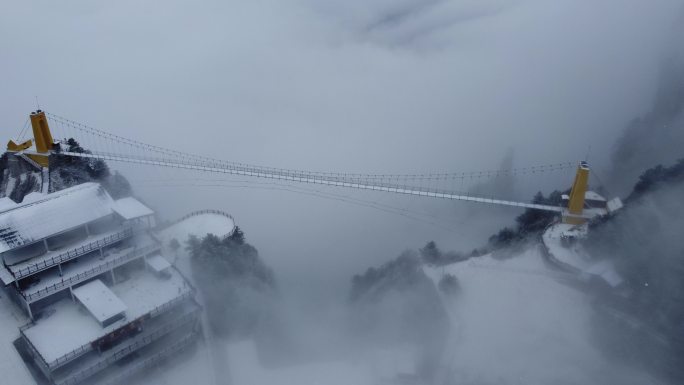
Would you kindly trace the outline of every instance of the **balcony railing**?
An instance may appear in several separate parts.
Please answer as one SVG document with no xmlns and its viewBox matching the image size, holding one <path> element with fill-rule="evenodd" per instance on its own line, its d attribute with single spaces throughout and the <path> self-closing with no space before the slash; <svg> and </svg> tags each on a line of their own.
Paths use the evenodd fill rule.
<svg viewBox="0 0 684 385">
<path fill-rule="evenodd" d="M 190 312 L 184 314 L 156 328 L 144 335 L 136 337 L 133 342 L 127 345 L 113 354 L 89 367 L 73 374 L 61 381 L 55 381 L 59 385 L 68 385 L 77 384 L 96 373 L 129 354 L 146 346 L 164 336 L 170 332 L 185 325 L 190 323 L 197 318 L 198 308 Z"/>
<path fill-rule="evenodd" d="M 118 232 L 76 248 L 72 249 L 36 263 L 17 270 L 11 269 L 15 279 L 20 279 L 73 259 L 107 246 L 132 236 L 134 230 L 130 227 L 128 227 Z"/>
<path fill-rule="evenodd" d="M 194 292 L 190 290 L 175 298 L 163 304 L 156 307 L 149 312 L 149 316 L 153 318 L 163 313 L 181 303 L 187 299 L 193 296 Z"/>
<path fill-rule="evenodd" d="M 127 378 L 143 370 L 158 364 L 159 362 L 191 345 L 196 340 L 199 333 L 195 331 L 187 334 L 176 342 L 169 346 L 164 348 L 151 356 L 133 364 L 130 368 L 124 368 L 124 372 L 103 383 L 103 385 L 117 385 L 122 383 Z"/>
<path fill-rule="evenodd" d="M 136 247 L 131 251 L 125 254 L 112 259 L 102 264 L 96 266 L 88 270 L 69 277 L 32 293 L 21 293 L 22 297 L 29 303 L 33 302 L 70 287 L 78 283 L 107 271 L 124 263 L 143 256 L 159 248 L 158 245 L 152 244 L 141 247 Z"/>
</svg>

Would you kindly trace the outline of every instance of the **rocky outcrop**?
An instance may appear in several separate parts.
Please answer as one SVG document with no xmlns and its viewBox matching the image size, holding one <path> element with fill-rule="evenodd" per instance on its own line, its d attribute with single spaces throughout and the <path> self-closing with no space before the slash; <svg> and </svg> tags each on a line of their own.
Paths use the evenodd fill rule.
<svg viewBox="0 0 684 385">
<path fill-rule="evenodd" d="M 41 192 L 42 177 L 41 173 L 38 169 L 19 157 L 11 153 L 5 153 L 0 158 L 0 197 L 8 197 L 16 202 L 21 202 L 26 195 L 33 192 Z"/>
<path fill-rule="evenodd" d="M 132 195 L 132 189 L 126 178 L 116 172 L 112 173 L 106 163 L 102 160 L 72 157 L 66 157 L 59 155 L 51 155 L 49 173 L 49 192 L 54 192 L 80 184 L 88 182 L 98 182 L 105 188 L 114 199 L 120 198 Z M 14 153 L 5 152 L 0 158 L 0 197 L 8 197 L 18 203 L 22 202 L 25 196 L 33 192 L 42 192 L 42 172 L 32 163 Z M 74 139 L 70 139 L 65 143 L 59 145 L 67 151 L 72 152 L 87 152 Z"/>
</svg>

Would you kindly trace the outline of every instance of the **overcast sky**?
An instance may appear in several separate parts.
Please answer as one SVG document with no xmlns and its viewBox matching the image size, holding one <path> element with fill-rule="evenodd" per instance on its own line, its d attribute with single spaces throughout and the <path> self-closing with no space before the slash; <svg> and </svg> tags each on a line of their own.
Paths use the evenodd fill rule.
<svg viewBox="0 0 684 385">
<path fill-rule="evenodd" d="M 682 0 L 520 1 L 488 0 L 369 0 L 135 1 L 96 2 L 84 1 L 26 1 L 5 3 L 0 14 L 0 129 L 5 140 L 16 135 L 38 100 L 43 109 L 130 138 L 229 160 L 291 168 L 360 172 L 470 171 L 496 168 L 510 149 L 517 167 L 584 159 L 591 144 L 590 161 L 606 169 L 607 151 L 627 122 L 647 110 L 653 99 L 662 58 L 672 41 L 672 26 L 682 6 Z M 450 229 L 338 201 L 280 191 L 194 186 L 172 188 L 135 183 L 144 178 L 179 178 L 173 171 L 138 170 L 113 164 L 131 179 L 139 195 L 170 219 L 192 209 L 215 207 L 232 213 L 267 261 L 284 275 L 293 260 L 312 264 L 321 271 L 353 272 L 394 256 L 405 247 L 419 247 L 430 238 L 454 249 L 472 248 L 518 213 L 513 210 L 489 212 L 495 220 L 464 221 L 455 202 L 423 202 L 418 199 L 380 197 L 372 193 L 348 192 L 349 196 L 432 213 L 449 222 Z M 524 192 L 550 188 L 548 182 L 526 181 Z"/>
</svg>

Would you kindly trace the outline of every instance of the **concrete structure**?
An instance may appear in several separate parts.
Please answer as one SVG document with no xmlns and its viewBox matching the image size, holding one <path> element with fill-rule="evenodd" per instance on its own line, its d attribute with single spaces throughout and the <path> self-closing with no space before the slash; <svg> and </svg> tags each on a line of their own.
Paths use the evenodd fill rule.
<svg viewBox="0 0 684 385">
<path fill-rule="evenodd" d="M 0 214 L 0 277 L 9 298 L 23 310 L 30 322 L 20 328 L 18 346 L 37 380 L 53 384 L 108 383 L 119 381 L 136 372 L 191 344 L 199 335 L 199 321 L 200 307 L 194 299 L 195 289 L 161 254 L 161 246 L 149 233 L 155 224 L 153 211 L 133 198 L 114 200 L 98 183 L 86 183 L 51 194 L 30 193 L 20 205 L 4 201 Z"/>
</svg>

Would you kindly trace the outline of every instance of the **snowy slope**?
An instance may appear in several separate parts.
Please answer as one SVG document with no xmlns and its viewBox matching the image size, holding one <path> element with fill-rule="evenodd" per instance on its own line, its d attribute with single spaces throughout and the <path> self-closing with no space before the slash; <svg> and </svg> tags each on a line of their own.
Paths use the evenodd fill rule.
<svg viewBox="0 0 684 385">
<path fill-rule="evenodd" d="M 655 384 L 659 383 L 643 372 L 611 362 L 591 343 L 592 311 L 588 296 L 567 283 L 567 277 L 547 268 L 537 248 L 532 248 L 518 256 L 504 260 L 496 260 L 489 255 L 439 268 L 426 268 L 426 273 L 437 283 L 444 273 L 456 275 L 463 292 L 455 299 L 445 299 L 453 324 L 453 331 L 444 363 L 458 383 L 474 382 L 487 384 L 510 383 L 527 385 L 612 383 L 627 384 Z"/>
</svg>

